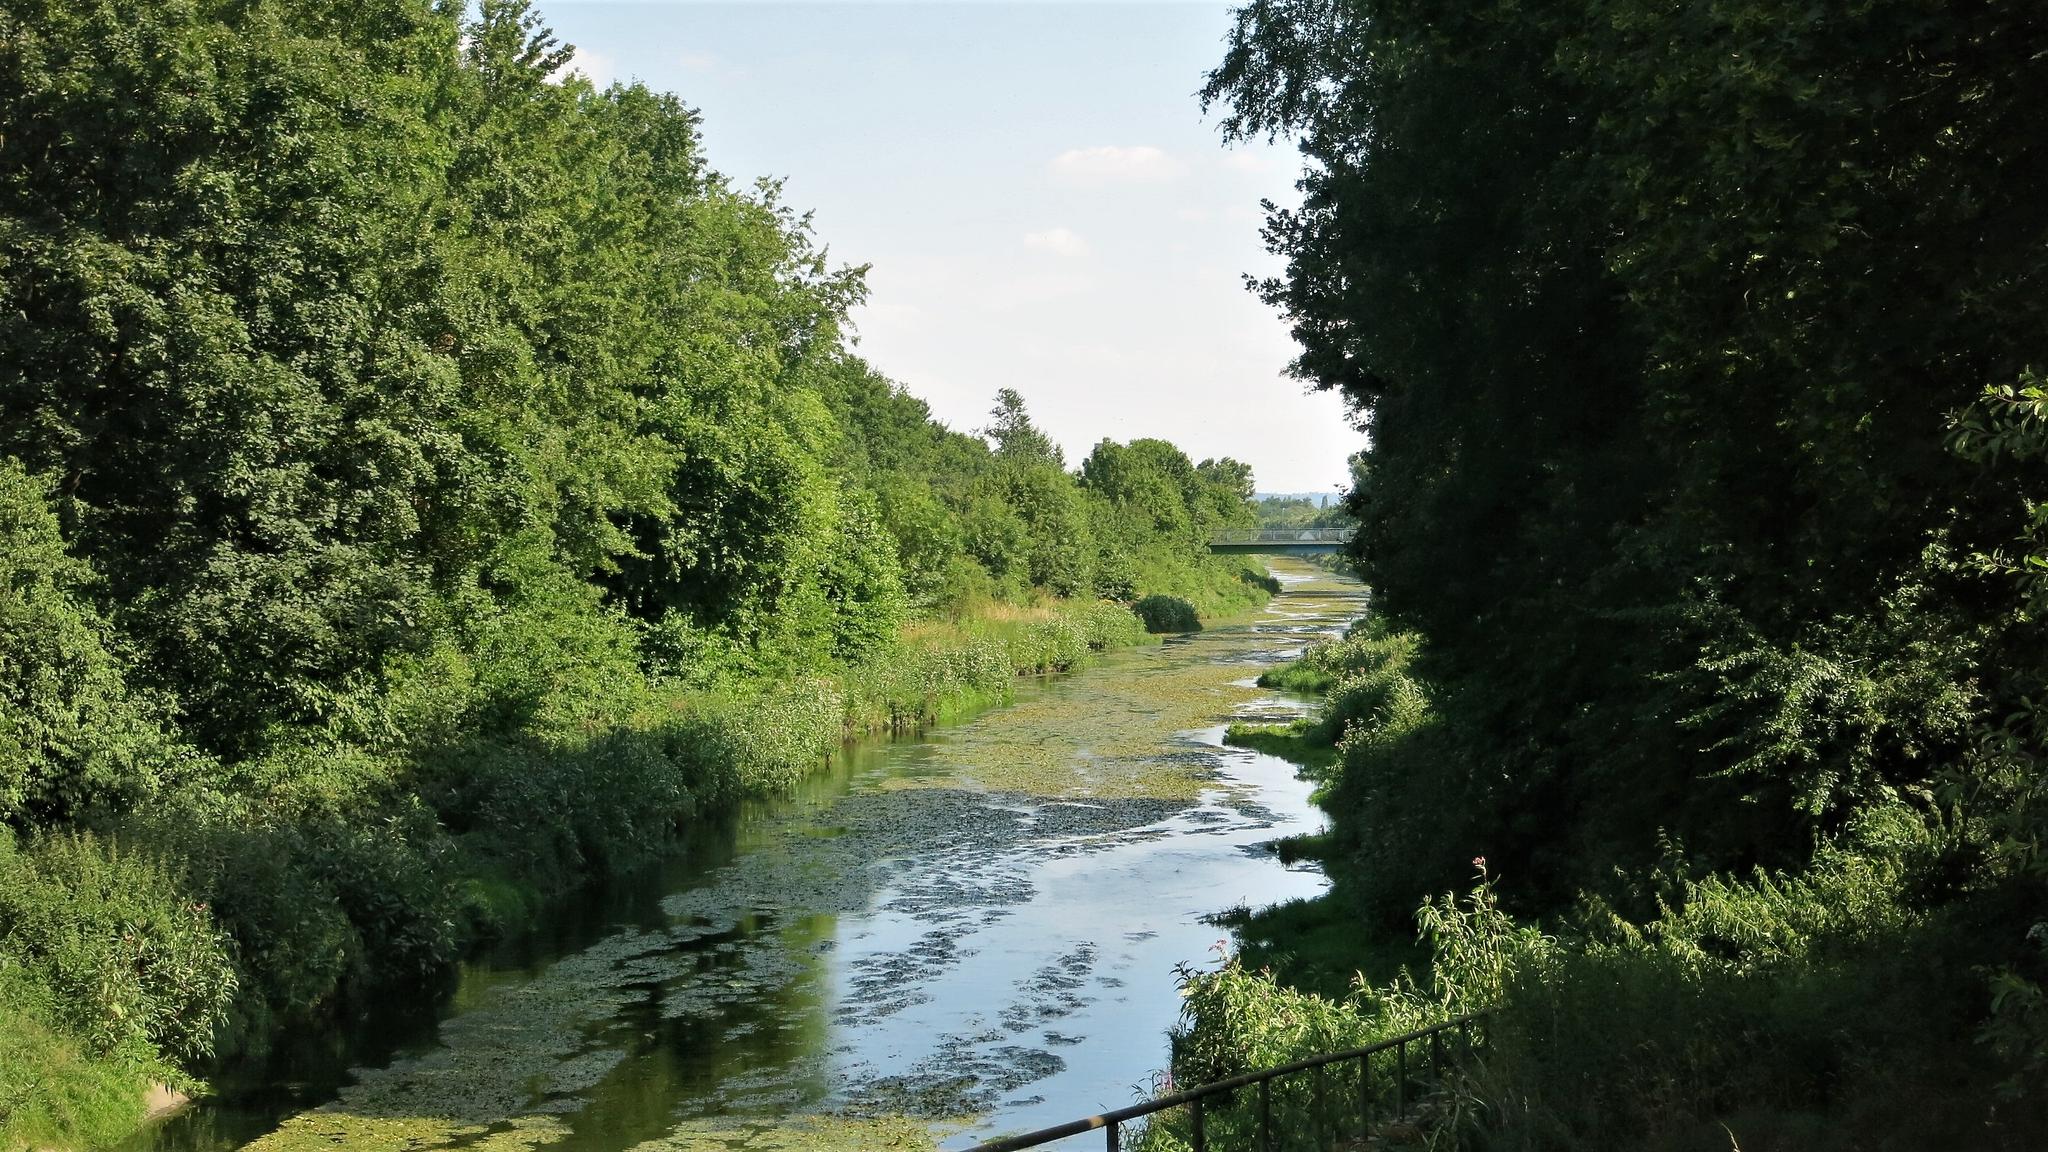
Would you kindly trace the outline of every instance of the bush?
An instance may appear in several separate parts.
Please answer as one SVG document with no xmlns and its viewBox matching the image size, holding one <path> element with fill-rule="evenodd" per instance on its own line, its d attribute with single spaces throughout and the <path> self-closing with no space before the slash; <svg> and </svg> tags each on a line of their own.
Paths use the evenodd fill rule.
<svg viewBox="0 0 2048 1152">
<path fill-rule="evenodd" d="M 40 836 L 18 845 L 11 833 L 0 829 L 0 967 L 48 990 L 53 1021 L 83 1039 L 92 1054 L 118 1054 L 141 1064 L 154 1064 L 158 1055 L 188 1063 L 211 1055 L 238 983 L 226 943 L 203 906 L 186 896 L 184 878 L 177 870 L 110 840 L 83 833 Z"/>
<path fill-rule="evenodd" d="M 1007 698 L 1015 677 L 1007 645 L 993 638 L 966 635 L 955 631 L 896 648 L 886 659 L 856 668 L 840 679 L 847 697 L 847 728 L 849 732 L 922 727 L 960 709 L 996 703 Z"/>
<path fill-rule="evenodd" d="M 1358 983 L 1352 995 L 1339 1001 L 1284 986 L 1269 971 L 1251 972 L 1231 956 L 1214 972 L 1181 971 L 1182 1015 L 1172 1034 L 1173 1085 L 1185 1088 L 1342 1049 L 1360 1047 L 1497 1005 L 1514 979 L 1547 963 L 1555 948 L 1551 938 L 1516 924 L 1499 909 L 1491 881 L 1482 870 L 1479 884 L 1463 899 L 1448 896 L 1425 903 L 1417 918 L 1435 953 L 1427 984 L 1418 984 L 1406 971 L 1384 986 Z M 1243 1092 L 1226 1098 L 1206 1118 L 1206 1133 L 1213 1147 L 1252 1147 L 1258 1127 L 1257 1096 Z M 1309 1131 L 1317 1126 L 1308 1086 L 1298 1077 L 1275 1082 L 1271 1098 L 1275 1131 Z M 1136 1145 L 1144 1152 L 1179 1152 L 1190 1147 L 1184 1116 L 1164 1113 Z M 1393 1077 L 1382 1072 L 1375 1081 L 1375 1113 L 1385 1115 Z"/>
<path fill-rule="evenodd" d="M 1133 607 L 1148 632 L 1159 633 L 1200 631 L 1203 625 L 1193 604 L 1179 597 L 1155 594 L 1139 600 Z"/>
<path fill-rule="evenodd" d="M 1380 623 L 1361 623 L 1353 626 L 1343 638 L 1312 643 L 1295 662 L 1264 672 L 1257 681 L 1262 686 L 1315 694 L 1327 693 L 1341 680 L 1352 674 L 1376 671 L 1391 664 L 1404 670 L 1415 653 L 1418 644 L 1412 634 L 1387 632 Z"/>
<path fill-rule="evenodd" d="M 1510 1147 L 1688 1147 L 1719 1134 L 1719 1145 L 1827 1148 L 1945 1146 L 1954 1133 L 1975 1127 L 1974 1147 L 2026 1147 L 2047 1117 L 2042 1099 L 1997 1100 L 1996 1055 L 1958 1036 L 1957 1023 L 1982 1011 L 1982 978 L 1967 956 L 1978 913 L 1925 906 L 1926 885 L 1943 867 L 1940 843 L 1916 813 L 1888 805 L 1865 812 L 1843 837 L 1818 849 L 1810 865 L 1796 872 L 1753 871 L 1748 877 L 1664 875 L 1654 915 L 1633 922 L 1599 902 L 1588 905 L 1541 963 L 1528 965 L 1506 981 L 1481 1091 L 1514 1135 Z"/>
<path fill-rule="evenodd" d="M 1654 913 L 1634 921 L 1598 901 L 1586 904 L 1553 936 L 1505 915 L 1485 866 L 1470 893 L 1425 900 L 1416 919 L 1434 954 L 1424 983 L 1403 975 L 1336 1001 L 1308 995 L 1230 961 L 1218 971 L 1184 975 L 1184 1016 L 1175 1033 L 1174 1076 L 1184 1086 L 1410 1030 L 1464 1013 L 1483 1011 L 1484 1058 L 1453 1089 L 1448 1124 L 1473 1126 L 1436 1134 L 1443 1144 L 1501 1149 L 1672 1149 L 1759 1148 L 1948 1147 L 1957 1132 L 1971 1131 L 1970 1147 L 2025 1148 L 2048 1121 L 2048 1101 L 2025 1091 L 2000 1095 L 2000 1054 L 1958 1037 L 1955 1023 L 1982 1011 L 1981 971 L 1967 958 L 1986 909 L 1925 908 L 1922 895 L 1943 867 L 1940 841 L 1917 814 L 1901 806 L 1872 809 L 1801 871 L 1690 878 L 1676 870 L 1655 878 Z M 1209 1134 L 1244 1131 L 1247 1108 L 1235 1104 L 1211 1114 Z M 1186 1147 L 1174 1119 L 1140 1146 L 1161 1151 Z M 1293 1106 L 1275 1094 L 1276 1112 Z"/>
<path fill-rule="evenodd" d="M 685 717 L 664 727 L 662 738 L 677 762 L 685 767 L 687 785 L 710 806 L 723 806 L 744 798 L 787 792 L 817 767 L 841 741 L 845 702 L 834 685 L 821 678 L 811 677 L 780 685 L 759 694 L 710 697 L 694 703 Z"/>
<path fill-rule="evenodd" d="M 91 581 L 91 571 L 68 553 L 44 497 L 44 486 L 11 458 L 0 458 L 0 821 L 56 821 L 129 803 L 154 791 L 177 756 L 157 723 L 157 705 L 129 688 L 111 628 L 81 592 Z"/>
<path fill-rule="evenodd" d="M 288 821 L 239 822 L 195 820 L 181 829 L 147 825 L 144 832 L 161 843 L 172 844 L 188 858 L 198 892 L 233 943 L 243 993 L 235 1007 L 236 1040 L 254 1041 L 278 1020 L 304 1020 L 332 999 L 365 953 L 360 938 L 327 879 L 309 865 L 314 856 L 310 832 Z"/>
<path fill-rule="evenodd" d="M 1088 647 L 1097 652 L 1134 644 L 1148 634 L 1144 619 L 1130 608 L 1107 600 L 1099 600 L 1088 605 L 1083 611 L 1083 625 Z"/>
<path fill-rule="evenodd" d="M 1011 638 L 1010 651 L 1013 665 L 1019 672 L 1044 674 L 1069 670 L 1081 661 L 1091 649 L 1086 630 L 1079 622 L 1057 616 L 1032 623 Z"/>
</svg>

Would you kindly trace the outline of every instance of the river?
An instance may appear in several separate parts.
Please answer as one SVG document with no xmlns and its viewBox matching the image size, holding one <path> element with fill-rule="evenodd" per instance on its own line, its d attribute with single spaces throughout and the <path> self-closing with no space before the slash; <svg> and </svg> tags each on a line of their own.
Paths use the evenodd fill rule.
<svg viewBox="0 0 2048 1152">
<path fill-rule="evenodd" d="M 1278 562 L 1284 592 L 1253 620 L 1112 655 L 1022 692 L 1015 703 L 918 738 L 856 745 L 794 798 L 754 806 L 725 826 L 706 830 L 668 865 L 572 902 L 534 930 L 463 963 L 451 993 L 373 1013 L 352 1034 L 298 1039 L 259 1078 L 235 1084 L 131 1141 L 125 1152 L 291 1151 L 314 1148 L 599 1152 L 969 1147 L 977 1141 L 1131 1103 L 1151 1091 L 1178 1008 L 1176 968 L 1214 963 L 1227 935 L 1209 919 L 1223 910 L 1315 895 L 1325 883 L 1311 865 L 1283 866 L 1270 843 L 1321 826 L 1306 784 L 1287 761 L 1221 744 L 1229 719 L 1285 719 L 1305 705 L 1253 687 L 1255 675 L 1363 612 L 1363 589 L 1303 565 Z"/>
</svg>

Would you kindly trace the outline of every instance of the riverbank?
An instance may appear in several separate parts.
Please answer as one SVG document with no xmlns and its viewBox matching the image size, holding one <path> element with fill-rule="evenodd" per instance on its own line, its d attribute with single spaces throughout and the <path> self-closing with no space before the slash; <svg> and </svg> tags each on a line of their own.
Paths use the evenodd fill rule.
<svg viewBox="0 0 2048 1152">
<path fill-rule="evenodd" d="M 253 773 L 220 790 L 188 791 L 98 831 L 19 838 L 0 832 L 0 906 L 14 963 L 0 965 L 0 1051 L 0 1148 L 97 1146 L 116 1140 L 142 1122 L 150 1084 L 201 1091 L 191 1069 L 260 1052 L 277 1029 L 333 1017 L 388 988 L 416 989 L 445 980 L 450 962 L 476 942 L 513 930 L 592 877 L 633 869 L 666 851 L 681 830 L 749 798 L 786 791 L 863 733 L 916 730 L 1007 701 L 1020 678 L 1072 670 L 1091 656 L 1149 639 L 1137 616 L 1115 603 L 1044 600 L 1027 606 L 994 602 L 912 626 L 880 658 L 831 674 L 654 694 L 632 702 L 621 725 L 542 739 L 418 742 L 402 769 L 373 763 L 351 748 L 307 748 L 302 755 L 330 759 L 317 776 L 282 786 Z M 194 1018 L 180 1050 L 151 1046 L 145 1038 L 180 1012 Z"/>
<path fill-rule="evenodd" d="M 1925 902 L 1942 857 L 1912 811 L 1875 810 L 1819 845 L 1805 868 L 1710 874 L 1675 857 L 1630 900 L 1581 894 L 1574 905 L 1506 902 L 1518 880 L 1481 855 L 1470 859 L 1470 888 L 1427 896 L 1398 924 L 1385 911 L 1423 869 L 1448 867 L 1429 853 L 1456 852 L 1460 805 L 1417 784 L 1417 762 L 1442 752 L 1442 729 L 1411 666 L 1420 639 L 1367 622 L 1259 679 L 1319 697 L 1316 715 L 1280 725 L 1234 727 L 1233 743 L 1305 752 L 1331 832 L 1298 846 L 1323 861 L 1333 880 L 1328 894 L 1231 917 L 1241 947 L 1218 968 L 1189 975 L 1174 1074 L 1179 1082 L 1205 1081 L 1339 1047 L 1359 1045 L 1465 1013 L 1484 1012 L 1485 1060 L 1452 1085 L 1433 1138 L 1462 1146 L 1632 1148 L 1703 1152 L 1717 1148 L 2032 1148 L 2048 1121 L 2047 1104 L 2027 1075 L 2000 1077 L 2009 1039 L 1962 1025 L 1983 1008 L 1969 956 L 1981 925 L 2008 913 L 1998 893 L 1959 891 Z M 1137 1147 L 1175 1149 L 1176 1122 L 1168 1121 Z M 1211 1138 L 1249 1121 L 1229 1112 L 1211 1118 Z"/>
</svg>

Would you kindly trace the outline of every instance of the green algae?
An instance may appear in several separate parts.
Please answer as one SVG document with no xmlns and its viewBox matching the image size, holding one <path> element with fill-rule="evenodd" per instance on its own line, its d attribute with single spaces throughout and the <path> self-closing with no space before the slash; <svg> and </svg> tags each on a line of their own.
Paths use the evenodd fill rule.
<svg viewBox="0 0 2048 1152">
<path fill-rule="evenodd" d="M 1032 796 L 1152 799 L 1193 803 L 1218 783 L 1212 760 L 1202 755 L 1161 755 L 1181 734 L 1225 722 L 1270 696 L 1252 683 L 1272 658 L 1274 636 L 1303 629 L 1331 635 L 1362 603 L 1358 585 L 1298 562 L 1281 559 L 1271 565 L 1291 580 L 1286 593 L 1250 626 L 1170 640 L 1158 647 L 1112 654 L 1089 676 L 1063 681 L 965 728 L 933 734 L 931 751 L 917 772 L 887 781 L 888 789 L 957 788 Z M 1198 642 L 1204 659 L 1188 660 L 1182 647 Z"/>
<path fill-rule="evenodd" d="M 1231 719 L 1284 718 L 1285 708 L 1251 682 L 1280 644 L 1328 633 L 1358 606 L 1356 584 L 1294 585 L 1256 625 L 1111 655 L 1082 676 L 1049 684 L 1011 707 L 897 753 L 897 775 L 851 779 L 851 791 L 756 814 L 735 857 L 660 901 L 667 922 L 615 933 L 527 978 L 465 979 L 436 1049 L 365 1071 L 329 1105 L 294 1117 L 250 1147 L 270 1152 L 339 1147 L 389 1149 L 589 1147 L 576 1125 L 608 1109 L 637 1110 L 631 1137 L 601 1146 L 639 1150 L 925 1148 L 1065 1065 L 1057 1050 L 1075 1042 L 1054 1026 L 1122 980 L 1096 972 L 1094 946 L 1073 949 L 1020 981 L 1011 1002 L 990 1007 L 995 1029 L 934 1038 L 931 1056 L 893 1074 L 831 1057 L 824 1040 L 830 1029 L 872 1025 L 919 1006 L 926 987 L 962 962 L 959 938 L 1033 899 L 1033 865 L 1165 835 L 1169 820 L 1216 819 L 1204 801 L 1259 818 L 1249 793 L 1221 772 L 1212 734 Z M 820 991 L 838 917 L 863 914 L 894 916 L 908 931 L 900 945 L 836 961 L 844 992 L 834 1004 Z M 691 1085 L 651 1094 L 628 1082 L 638 1077 Z"/>
<path fill-rule="evenodd" d="M 293 1152 L 304 1150 L 343 1148 L 355 1152 L 422 1152 L 433 1149 L 462 1149 L 471 1152 L 524 1152 L 558 1142 L 568 1134 L 568 1125 L 551 1116 L 520 1117 L 489 1125 L 463 1122 L 439 1117 L 373 1116 L 323 1109 L 293 1117 L 275 1132 L 255 1142 L 249 1148 Z"/>
<path fill-rule="evenodd" d="M 820 1115 L 796 1117 L 785 1121 L 747 1120 L 729 1117 L 687 1121 L 662 1138 L 637 1144 L 628 1152 L 861 1152 L 886 1149 L 919 1152 L 936 1149 L 939 1137 L 930 1124 L 902 1118 L 880 1117 L 849 1117 Z"/>
</svg>

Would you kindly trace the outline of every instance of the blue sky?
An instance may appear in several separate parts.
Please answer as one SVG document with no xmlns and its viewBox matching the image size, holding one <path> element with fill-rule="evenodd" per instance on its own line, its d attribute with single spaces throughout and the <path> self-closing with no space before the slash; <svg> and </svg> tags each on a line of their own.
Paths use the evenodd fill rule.
<svg viewBox="0 0 2048 1152">
<path fill-rule="evenodd" d="M 780 176 L 791 205 L 809 212 L 837 262 L 870 264 L 871 301 L 855 314 L 862 354 L 963 431 L 981 426 L 998 387 L 1019 389 L 1036 418 L 1077 462 L 1098 438 L 1167 437 L 1198 458 L 1231 454 L 1252 464 L 1261 490 L 1330 490 L 1345 480 L 1345 455 L 1363 444 L 1334 395 L 1309 395 L 1282 371 L 1293 350 L 1282 321 L 1242 287 L 1242 274 L 1278 271 L 1258 236 L 1261 197 L 1291 203 L 1298 159 L 1289 145 L 1227 147 L 1193 95 L 1221 54 L 1229 7 L 1194 3 L 728 3 L 541 0 L 541 12 L 595 80 L 638 79 L 700 109 L 711 163 L 737 181 Z"/>
</svg>

